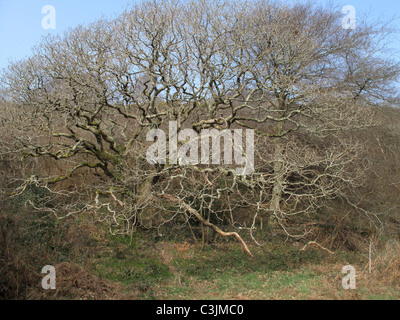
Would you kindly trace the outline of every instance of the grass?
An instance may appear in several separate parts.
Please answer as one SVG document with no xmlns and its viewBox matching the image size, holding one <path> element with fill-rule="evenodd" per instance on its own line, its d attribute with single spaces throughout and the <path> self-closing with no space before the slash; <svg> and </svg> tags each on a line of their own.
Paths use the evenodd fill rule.
<svg viewBox="0 0 400 320">
<path fill-rule="evenodd" d="M 167 242 L 156 243 L 151 239 L 136 237 L 132 243 L 123 237 L 110 240 L 107 249 L 93 262 L 93 269 L 101 278 L 125 284 L 126 293 L 136 289 L 140 292 L 139 299 L 213 300 L 244 299 L 353 299 L 388 300 L 400 298 L 399 290 L 395 284 L 388 284 L 378 272 L 370 275 L 363 265 L 363 257 L 357 253 L 346 251 L 331 255 L 322 250 L 309 248 L 305 252 L 290 244 L 270 243 L 262 247 L 253 247 L 254 258 L 247 257 L 235 243 L 226 243 L 207 247 L 203 250 L 199 247 L 192 245 L 180 249 L 180 245 Z M 357 290 L 344 290 L 341 285 L 341 281 L 344 276 L 341 272 L 343 266 L 348 264 L 355 266 L 357 271 Z"/>
<path fill-rule="evenodd" d="M 167 266 L 158 261 L 150 259 L 138 259 L 130 257 L 130 258 L 119 259 L 115 257 L 102 258 L 101 263 L 95 265 L 95 270 L 97 271 L 101 278 L 105 278 L 114 281 L 121 282 L 127 285 L 137 283 L 142 283 L 151 284 L 171 278 L 172 275 Z"/>
<path fill-rule="evenodd" d="M 206 245 L 203 251 L 200 246 L 184 242 L 182 235 L 176 231 L 174 238 L 156 237 L 151 232 L 137 231 L 130 236 L 111 236 L 107 230 L 83 216 L 60 221 L 45 215 L 33 215 L 22 207 L 23 199 L 15 199 L 16 203 L 10 210 L 11 214 L 0 214 L 0 227 L 2 231 L 2 248 L 9 248 L 3 252 L 4 271 L 0 283 L 0 295 L 14 298 L 45 299 L 190 299 L 198 300 L 231 299 L 340 299 L 400 300 L 400 245 L 397 241 L 387 242 L 374 252 L 373 273 L 368 273 L 368 255 L 350 251 L 340 251 L 333 255 L 317 247 L 310 246 L 302 252 L 302 244 L 271 241 L 260 247 L 252 245 L 253 258 L 248 257 L 236 243 L 225 239 L 217 244 Z M 45 294 L 40 286 L 41 268 L 47 264 L 53 264 L 57 270 L 57 292 Z M 344 276 L 341 272 L 344 265 L 353 265 L 357 271 L 357 290 L 342 290 L 341 281 Z"/>
<path fill-rule="evenodd" d="M 258 248 L 255 252 L 255 258 L 250 258 L 244 254 L 242 250 L 234 245 L 225 245 L 225 250 L 221 247 L 203 251 L 195 250 L 188 254 L 184 255 L 177 253 L 173 262 L 175 267 L 179 269 L 188 276 L 195 276 L 201 280 L 212 279 L 227 274 L 236 275 L 234 274 L 242 275 L 255 272 L 260 273 L 267 273 L 273 271 L 287 271 L 305 263 L 319 263 L 323 257 L 322 253 L 315 251 L 302 251 L 286 246 Z"/>
</svg>

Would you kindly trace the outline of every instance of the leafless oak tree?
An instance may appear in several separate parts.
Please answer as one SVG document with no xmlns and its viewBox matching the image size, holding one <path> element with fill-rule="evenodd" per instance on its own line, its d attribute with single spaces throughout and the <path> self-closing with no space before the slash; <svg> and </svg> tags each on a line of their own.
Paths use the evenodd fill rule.
<svg viewBox="0 0 400 320">
<path fill-rule="evenodd" d="M 363 146 L 353 137 L 356 133 L 376 124 L 374 105 L 383 100 L 396 99 L 396 93 L 392 86 L 399 75 L 399 64 L 383 57 L 382 51 L 392 31 L 387 24 L 358 23 L 356 30 L 343 30 L 340 13 L 331 8 L 322 8 L 310 3 L 291 5 L 266 0 L 254 1 L 202 1 L 148 1 L 132 7 L 115 20 L 103 20 L 71 30 L 61 36 L 48 36 L 36 47 L 31 58 L 11 64 L 2 76 L 3 122 L 9 130 L 2 150 L 21 156 L 27 166 L 34 159 L 43 159 L 35 174 L 27 169 L 24 181 L 13 193 L 18 194 L 31 185 L 43 188 L 50 194 L 39 203 L 30 202 L 36 209 L 51 211 L 61 217 L 85 211 L 96 215 L 99 220 L 108 222 L 112 233 L 131 232 L 137 227 L 158 228 L 178 217 L 193 218 L 223 236 L 235 236 L 248 254 L 252 254 L 239 234 L 246 229 L 252 236 L 260 221 L 281 227 L 288 236 L 305 237 L 312 229 L 312 223 L 330 202 L 340 199 L 375 223 L 379 222 L 378 217 L 360 206 L 359 188 L 363 183 L 367 166 L 363 161 Z M 147 132 L 155 128 L 167 130 L 169 121 L 177 121 L 178 132 L 189 127 L 199 132 L 203 129 L 255 129 L 255 169 L 252 175 L 238 176 L 233 165 L 183 165 L 171 163 L 153 165 L 146 162 Z M 222 231 L 217 221 L 229 223 L 231 232 Z"/>
</svg>

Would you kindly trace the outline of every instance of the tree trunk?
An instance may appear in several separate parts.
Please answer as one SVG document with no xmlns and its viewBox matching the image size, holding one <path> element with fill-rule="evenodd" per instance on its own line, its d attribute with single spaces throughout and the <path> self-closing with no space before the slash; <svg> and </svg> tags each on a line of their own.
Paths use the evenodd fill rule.
<svg viewBox="0 0 400 320">
<path fill-rule="evenodd" d="M 274 183 L 273 187 L 271 200 L 270 205 L 270 210 L 269 223 L 274 225 L 282 218 L 281 205 L 282 194 L 284 182 L 283 176 L 284 174 L 284 164 L 283 159 L 284 161 L 283 153 L 284 149 L 282 144 L 280 142 L 276 142 L 274 154 L 273 170 L 274 172 Z"/>
</svg>

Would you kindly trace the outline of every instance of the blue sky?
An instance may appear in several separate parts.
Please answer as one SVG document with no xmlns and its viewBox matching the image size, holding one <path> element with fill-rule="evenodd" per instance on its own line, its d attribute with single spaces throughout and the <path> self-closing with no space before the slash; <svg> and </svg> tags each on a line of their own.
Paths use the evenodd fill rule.
<svg viewBox="0 0 400 320">
<path fill-rule="evenodd" d="M 127 5 L 133 1 L 125 0 L 23 0 L 0 0 L 0 70 L 7 65 L 10 58 L 18 60 L 31 54 L 31 48 L 40 41 L 41 37 L 49 33 L 55 34 L 62 33 L 69 28 L 95 21 L 102 16 L 113 17 L 122 12 Z M 47 5 L 52 5 L 56 11 L 56 30 L 44 30 L 42 27 L 42 19 L 47 15 L 42 13 L 42 8 Z"/>
<path fill-rule="evenodd" d="M 0 0 L 0 69 L 7 66 L 9 59 L 17 60 L 29 56 L 34 45 L 39 42 L 42 36 L 48 33 L 61 33 L 71 27 L 92 22 L 101 17 L 101 16 L 114 17 L 123 11 L 128 4 L 136 0 Z M 355 7 L 358 15 L 368 14 L 375 19 L 382 17 L 387 19 L 396 15 L 400 16 L 400 0 L 315 0 L 319 4 L 331 3 L 341 8 L 346 5 L 351 5 Z M 42 8 L 46 5 L 52 5 L 56 10 L 56 30 L 44 30 L 42 27 L 42 20 L 45 16 L 42 12 Z M 392 47 L 400 50 L 400 35 L 392 40 Z M 395 23 L 400 27 L 400 19 Z"/>
</svg>

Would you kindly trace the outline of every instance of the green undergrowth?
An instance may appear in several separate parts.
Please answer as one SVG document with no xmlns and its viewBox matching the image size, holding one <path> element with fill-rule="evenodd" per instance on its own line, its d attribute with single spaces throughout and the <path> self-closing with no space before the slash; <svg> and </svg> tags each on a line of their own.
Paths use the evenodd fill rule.
<svg viewBox="0 0 400 320">
<path fill-rule="evenodd" d="M 191 255 L 184 256 L 177 254 L 173 262 L 175 267 L 188 276 L 194 276 L 202 280 L 207 280 L 219 277 L 219 275 L 235 275 L 233 274 L 244 275 L 250 273 L 267 273 L 275 271 L 292 271 L 311 264 L 318 264 L 329 260 L 333 261 L 338 258 L 348 261 L 356 262 L 359 259 L 356 254 L 346 253 L 338 253 L 334 259 L 328 254 L 320 250 L 309 250 L 303 251 L 298 248 L 291 245 L 279 244 L 270 243 L 258 248 L 257 247 L 252 249 L 254 257 L 249 257 L 239 248 L 234 244 L 227 245 L 225 248 L 220 247 L 203 250 L 196 249 Z"/>
<path fill-rule="evenodd" d="M 93 262 L 93 270 L 102 278 L 124 284 L 127 290 L 139 290 L 141 299 L 293 299 L 346 298 L 345 293 L 341 291 L 341 266 L 348 264 L 358 265 L 363 257 L 356 252 L 344 251 L 332 255 L 318 248 L 308 248 L 304 251 L 292 244 L 268 243 L 261 247 L 251 247 L 254 257 L 247 256 L 235 242 L 216 245 L 209 244 L 204 249 L 193 244 L 184 249 L 178 250 L 179 243 L 167 242 L 157 243 L 150 235 L 137 233 L 132 237 L 122 236 L 110 237 L 106 245 Z M 363 297 L 383 298 L 392 297 L 389 293 L 375 293 L 369 289 L 361 291 Z M 314 266 L 325 266 L 337 264 L 333 269 L 319 269 Z M 170 260 L 164 257 L 169 254 Z M 159 244 L 163 249 L 157 249 Z"/>
<path fill-rule="evenodd" d="M 144 240 L 138 240 L 135 234 L 135 237 L 125 236 L 108 236 L 103 247 L 92 261 L 92 269 L 100 278 L 110 280 L 125 285 L 127 291 L 133 290 L 141 292 L 139 299 L 155 299 L 155 293 L 153 287 L 157 284 L 166 282 L 173 277 L 169 267 L 160 261 L 155 251 L 150 248 L 145 249 L 147 245 Z"/>
</svg>

